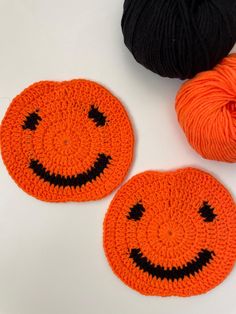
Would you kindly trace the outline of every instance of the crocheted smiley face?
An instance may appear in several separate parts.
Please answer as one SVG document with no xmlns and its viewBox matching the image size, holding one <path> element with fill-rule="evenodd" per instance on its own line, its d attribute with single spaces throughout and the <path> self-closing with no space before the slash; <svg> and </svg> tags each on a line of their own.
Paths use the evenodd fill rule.
<svg viewBox="0 0 236 314">
<path fill-rule="evenodd" d="M 235 205 L 228 191 L 215 179 L 211 175 L 196 169 L 189 168 L 171 172 L 145 172 L 134 177 L 120 189 L 111 204 L 104 222 L 104 244 L 105 252 L 111 267 L 117 276 L 127 285 L 145 295 L 174 296 L 190 296 L 205 293 L 222 282 L 232 269 L 236 259 L 236 210 Z"/>
<path fill-rule="evenodd" d="M 49 201 L 83 201 L 100 199 L 109 193 L 122 182 L 129 168 L 132 159 L 134 142 L 132 127 L 126 112 L 119 100 L 104 88 L 96 83 L 84 80 L 74 80 L 65 82 L 52 82 L 48 81 L 36 83 L 25 90 L 13 100 L 6 114 L 1 127 L 1 142 L 2 156 L 9 172 L 20 187 L 30 194 L 42 200 Z"/>
</svg>

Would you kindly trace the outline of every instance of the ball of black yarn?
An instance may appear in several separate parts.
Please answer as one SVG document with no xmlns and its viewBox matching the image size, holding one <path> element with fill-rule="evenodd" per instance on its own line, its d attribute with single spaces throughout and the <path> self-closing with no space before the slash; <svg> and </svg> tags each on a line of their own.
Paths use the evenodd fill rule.
<svg viewBox="0 0 236 314">
<path fill-rule="evenodd" d="M 177 78 L 183 79 L 192 78 L 197 73 L 213 68 L 224 57 L 230 52 L 236 40 L 236 0 L 125 0 L 122 22 L 122 27 L 125 43 L 137 61 L 152 71 L 164 77 Z"/>
</svg>

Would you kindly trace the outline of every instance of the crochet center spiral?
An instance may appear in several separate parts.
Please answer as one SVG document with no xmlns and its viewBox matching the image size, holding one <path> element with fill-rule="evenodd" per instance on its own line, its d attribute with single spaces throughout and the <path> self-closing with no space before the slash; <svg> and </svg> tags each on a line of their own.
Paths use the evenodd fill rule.
<svg viewBox="0 0 236 314">
<path fill-rule="evenodd" d="M 47 81 L 33 84 L 13 100 L 6 114 L 1 127 L 1 147 L 3 160 L 10 174 L 20 187 L 30 194 L 42 200 L 49 201 L 83 201 L 99 199 L 110 193 L 117 185 L 121 183 L 129 168 L 132 158 L 134 141 L 132 127 L 127 114 L 120 101 L 104 88 L 98 84 L 87 80 L 73 80 L 59 83 Z"/>
<path fill-rule="evenodd" d="M 236 210 L 235 205 L 228 191 L 214 178 L 210 175 L 197 169 L 188 168 L 172 172 L 145 172 L 134 177 L 125 185 L 120 190 L 115 197 L 110 206 L 104 222 L 104 249 L 110 265 L 117 276 L 127 285 L 143 294 L 148 295 L 171 296 L 169 295 L 186 296 L 204 293 L 221 283 L 231 270 L 236 260 Z"/>
</svg>

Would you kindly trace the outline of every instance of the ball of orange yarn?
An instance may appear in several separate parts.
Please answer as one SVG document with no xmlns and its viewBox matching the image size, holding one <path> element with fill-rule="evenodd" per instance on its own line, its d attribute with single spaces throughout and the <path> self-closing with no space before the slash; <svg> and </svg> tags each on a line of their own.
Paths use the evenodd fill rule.
<svg viewBox="0 0 236 314">
<path fill-rule="evenodd" d="M 229 162 L 236 162 L 236 54 L 232 54 L 224 59 L 213 70 L 200 73 L 194 78 L 184 83 L 177 95 L 176 102 L 176 110 L 179 122 L 185 133 L 189 142 L 195 150 L 207 159 Z"/>
</svg>

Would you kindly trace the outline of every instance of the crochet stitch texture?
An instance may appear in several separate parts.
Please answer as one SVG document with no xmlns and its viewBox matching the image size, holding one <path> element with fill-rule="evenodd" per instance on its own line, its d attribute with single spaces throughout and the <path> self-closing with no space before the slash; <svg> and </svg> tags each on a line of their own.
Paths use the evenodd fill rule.
<svg viewBox="0 0 236 314">
<path fill-rule="evenodd" d="M 112 192 L 123 180 L 131 164 L 133 153 L 134 139 L 132 127 L 126 111 L 119 100 L 103 87 L 94 82 L 83 80 L 73 80 L 62 82 L 43 81 L 31 85 L 13 100 L 3 120 L 1 127 L 1 148 L 3 160 L 10 174 L 19 186 L 25 191 L 41 200 L 61 202 L 70 201 L 80 201 L 97 200 Z"/>
<path fill-rule="evenodd" d="M 116 275 L 126 284 L 144 295 L 174 296 L 190 296 L 205 293 L 222 282 L 232 269 L 236 260 L 236 206 L 229 193 L 216 179 L 209 174 L 193 168 L 188 168 L 170 172 L 148 171 L 135 176 L 118 191 L 111 204 L 104 221 L 104 250 L 110 265 Z"/>
</svg>

